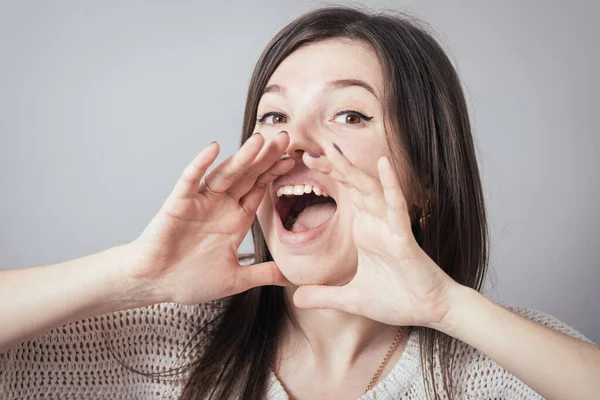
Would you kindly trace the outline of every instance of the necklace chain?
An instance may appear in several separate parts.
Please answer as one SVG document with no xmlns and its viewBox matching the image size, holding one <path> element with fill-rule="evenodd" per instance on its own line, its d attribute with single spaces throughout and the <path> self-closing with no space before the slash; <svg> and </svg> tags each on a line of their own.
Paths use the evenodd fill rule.
<svg viewBox="0 0 600 400">
<path fill-rule="evenodd" d="M 375 386 L 375 385 L 389 361 L 391 357 L 395 352 L 400 342 L 401 335 L 403 330 L 400 328 L 397 333 L 392 343 L 385 356 L 374 375 L 368 385 L 364 392 L 365 394 Z"/>
</svg>

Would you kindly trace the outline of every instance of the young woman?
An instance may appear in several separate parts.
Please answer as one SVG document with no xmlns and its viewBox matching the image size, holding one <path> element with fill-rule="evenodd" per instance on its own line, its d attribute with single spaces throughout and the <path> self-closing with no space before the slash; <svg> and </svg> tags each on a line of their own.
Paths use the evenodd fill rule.
<svg viewBox="0 0 600 400">
<path fill-rule="evenodd" d="M 521 398 L 590 399 L 600 394 L 600 349 L 572 328 L 541 312 L 498 305 L 479 294 L 487 265 L 487 233 L 482 191 L 465 101 L 456 72 L 441 48 L 418 22 L 401 15 L 375 15 L 340 7 L 315 10 L 291 22 L 270 42 L 257 63 L 249 88 L 240 151 L 213 167 L 220 146 L 211 143 L 186 167 L 167 200 L 142 234 L 133 242 L 73 261 L 0 273 L 0 390 L 5 398 L 50 397 L 57 398 L 314 399 Z M 240 262 L 237 249 L 251 227 L 256 253 Z"/>
</svg>

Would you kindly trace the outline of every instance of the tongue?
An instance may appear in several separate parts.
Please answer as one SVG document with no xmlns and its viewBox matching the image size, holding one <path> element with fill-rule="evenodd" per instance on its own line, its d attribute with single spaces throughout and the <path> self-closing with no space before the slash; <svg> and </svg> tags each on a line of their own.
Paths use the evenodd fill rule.
<svg viewBox="0 0 600 400">
<path fill-rule="evenodd" d="M 301 211 L 291 229 L 292 232 L 302 232 L 314 228 L 327 220 L 335 213 L 336 207 L 335 203 L 331 202 L 309 205 Z"/>
</svg>

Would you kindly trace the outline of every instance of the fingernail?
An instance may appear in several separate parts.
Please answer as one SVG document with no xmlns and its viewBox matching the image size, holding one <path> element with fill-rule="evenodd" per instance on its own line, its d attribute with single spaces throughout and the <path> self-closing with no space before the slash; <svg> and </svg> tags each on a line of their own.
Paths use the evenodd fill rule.
<svg viewBox="0 0 600 400">
<path fill-rule="evenodd" d="M 280 131 L 277 135 L 284 134 L 282 133 L 288 134 L 288 132 L 284 130 Z"/>
<path fill-rule="evenodd" d="M 254 132 L 252 136 L 257 135 L 263 136 L 259 133 L 261 132 Z"/>
<path fill-rule="evenodd" d="M 280 160 L 286 160 L 290 158 L 290 156 L 288 155 L 286 155 L 282 157 L 281 156 Z"/>
<path fill-rule="evenodd" d="M 217 142 L 216 141 L 212 141 L 209 145 L 216 144 Z"/>
<path fill-rule="evenodd" d="M 316 154 L 317 153 L 308 152 L 308 155 L 311 157 L 316 158 L 320 158 L 320 155 Z"/>
<path fill-rule="evenodd" d="M 333 143 L 334 148 L 341 154 L 343 155 L 343 152 L 342 151 L 337 144 Z"/>
</svg>

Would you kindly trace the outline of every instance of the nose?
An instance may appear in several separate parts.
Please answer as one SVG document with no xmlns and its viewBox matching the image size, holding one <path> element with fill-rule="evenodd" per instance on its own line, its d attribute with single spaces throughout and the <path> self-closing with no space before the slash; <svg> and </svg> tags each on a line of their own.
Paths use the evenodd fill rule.
<svg viewBox="0 0 600 400">
<path fill-rule="evenodd" d="M 288 155 L 296 161 L 301 161 L 304 152 L 315 153 L 320 155 L 324 153 L 322 147 L 318 142 L 315 134 L 316 130 L 312 130 L 308 127 L 294 126 L 288 126 L 287 132 L 290 138 L 289 144 L 286 150 L 286 154 Z"/>
</svg>

